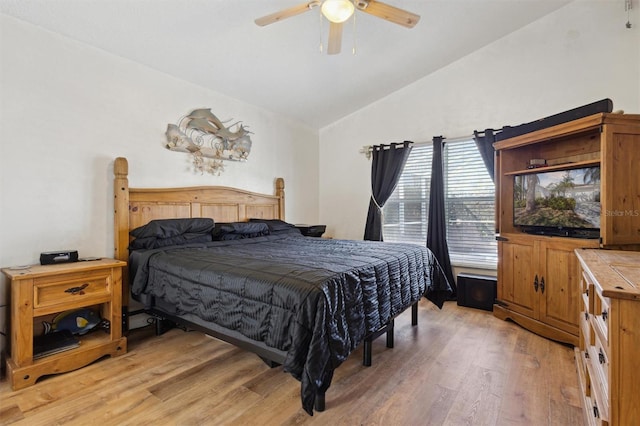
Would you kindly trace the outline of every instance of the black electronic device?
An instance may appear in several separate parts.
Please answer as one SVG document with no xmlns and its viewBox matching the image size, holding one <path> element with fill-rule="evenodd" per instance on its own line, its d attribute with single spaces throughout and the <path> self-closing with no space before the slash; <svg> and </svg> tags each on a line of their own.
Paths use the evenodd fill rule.
<svg viewBox="0 0 640 426">
<path fill-rule="evenodd" d="M 526 233 L 579 238 L 599 238 L 601 208 L 600 199 L 600 170 L 599 166 L 577 168 L 570 168 L 570 163 L 567 169 L 519 174 L 514 176 L 513 207 L 513 224 Z"/>
<path fill-rule="evenodd" d="M 58 251 L 44 252 L 40 254 L 40 261 L 41 265 L 49 265 L 53 264 L 74 262 L 78 261 L 78 250 L 62 250 Z"/>
<path fill-rule="evenodd" d="M 321 237 L 326 230 L 326 225 L 295 225 L 297 229 L 299 229 L 302 235 L 312 237 Z"/>
<path fill-rule="evenodd" d="M 495 141 L 499 141 L 546 128 L 571 121 L 591 115 L 599 113 L 611 113 L 613 108 L 613 102 L 607 98 L 598 101 L 537 120 L 516 126 L 505 126 L 495 134 Z"/>
<path fill-rule="evenodd" d="M 48 355 L 50 355 L 79 347 L 80 343 L 78 338 L 73 335 L 71 331 L 67 330 L 61 330 L 59 331 L 54 331 L 50 333 L 34 337 L 33 348 L 33 360 L 38 359 Z"/>
<path fill-rule="evenodd" d="M 457 275 L 457 304 L 460 306 L 470 307 L 489 311 L 493 311 L 493 305 L 495 301 L 497 292 L 497 278 L 493 276 L 478 275 L 462 273 Z"/>
</svg>

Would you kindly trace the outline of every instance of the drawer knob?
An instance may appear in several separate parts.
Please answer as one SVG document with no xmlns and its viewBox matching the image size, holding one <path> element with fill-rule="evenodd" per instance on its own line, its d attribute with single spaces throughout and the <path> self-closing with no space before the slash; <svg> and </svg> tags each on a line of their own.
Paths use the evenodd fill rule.
<svg viewBox="0 0 640 426">
<path fill-rule="evenodd" d="M 73 295 L 84 295 L 84 289 L 90 285 L 87 283 L 85 283 L 80 286 L 77 286 L 66 289 L 64 292 L 69 293 Z"/>
</svg>

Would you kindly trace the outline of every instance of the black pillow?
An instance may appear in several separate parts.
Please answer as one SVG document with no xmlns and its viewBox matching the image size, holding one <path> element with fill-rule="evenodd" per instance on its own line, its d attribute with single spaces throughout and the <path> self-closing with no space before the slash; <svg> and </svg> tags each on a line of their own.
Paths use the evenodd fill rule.
<svg viewBox="0 0 640 426">
<path fill-rule="evenodd" d="M 267 224 L 261 223 L 237 222 L 231 223 L 220 223 L 216 224 L 212 232 L 213 240 L 231 240 L 247 238 L 251 238 L 268 235 L 271 233 Z"/>
<path fill-rule="evenodd" d="M 191 243 L 204 243 L 213 241 L 210 233 L 185 233 L 185 234 L 173 236 L 167 238 L 147 237 L 134 239 L 130 244 L 129 249 L 131 250 L 146 249 L 152 249 Z"/>
<path fill-rule="evenodd" d="M 252 223 L 263 223 L 267 225 L 271 233 L 274 234 L 285 232 L 296 231 L 300 233 L 298 229 L 294 225 L 281 220 L 275 219 L 263 219 L 253 218 L 248 220 Z"/>
<path fill-rule="evenodd" d="M 210 218 L 178 218 L 174 219 L 166 219 L 152 220 L 147 224 L 130 231 L 130 235 L 136 238 L 147 238 L 151 237 L 160 238 L 168 238 L 184 234 L 210 234 L 214 226 L 214 221 Z"/>
</svg>

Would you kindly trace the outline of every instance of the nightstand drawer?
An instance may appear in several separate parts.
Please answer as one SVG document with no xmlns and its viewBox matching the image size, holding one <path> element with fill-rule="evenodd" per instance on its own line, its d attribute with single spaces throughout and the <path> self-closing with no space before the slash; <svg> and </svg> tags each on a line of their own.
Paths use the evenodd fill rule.
<svg viewBox="0 0 640 426">
<path fill-rule="evenodd" d="M 85 273 L 66 274 L 55 279 L 48 277 L 36 278 L 34 281 L 34 309 L 41 309 L 62 304 L 66 306 L 80 304 L 84 306 L 88 304 L 101 303 L 110 299 L 112 291 L 112 287 L 110 271 L 95 271 L 97 272 Z"/>
</svg>

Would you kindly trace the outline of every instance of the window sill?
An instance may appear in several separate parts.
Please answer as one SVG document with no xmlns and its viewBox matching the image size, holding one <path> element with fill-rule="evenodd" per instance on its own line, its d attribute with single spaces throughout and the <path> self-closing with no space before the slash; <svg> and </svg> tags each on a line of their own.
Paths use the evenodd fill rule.
<svg viewBox="0 0 640 426">
<path fill-rule="evenodd" d="M 482 263 L 469 261 L 456 261 L 452 259 L 451 262 L 452 267 L 463 268 L 476 269 L 497 272 L 497 263 L 492 263 L 490 262 L 486 263 Z"/>
</svg>

